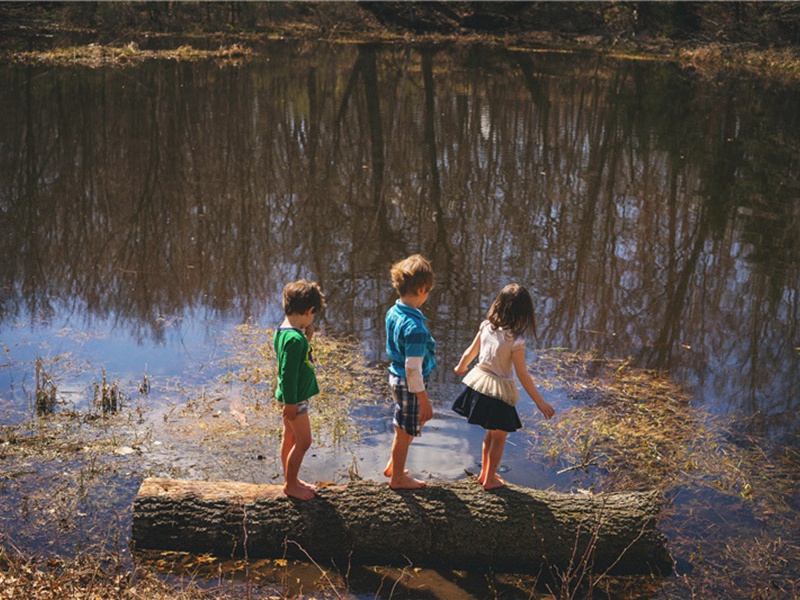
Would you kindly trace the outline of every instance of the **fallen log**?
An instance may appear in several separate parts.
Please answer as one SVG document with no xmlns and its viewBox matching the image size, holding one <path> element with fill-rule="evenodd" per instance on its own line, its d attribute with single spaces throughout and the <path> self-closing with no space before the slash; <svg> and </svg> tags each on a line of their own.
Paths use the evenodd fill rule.
<svg viewBox="0 0 800 600">
<path fill-rule="evenodd" d="M 564 571 L 582 563 L 597 572 L 630 573 L 670 573 L 671 565 L 663 534 L 655 526 L 663 502 L 658 492 L 594 494 L 565 494 L 510 485 L 487 493 L 474 479 L 443 483 L 430 483 L 421 490 L 391 490 L 387 484 L 361 480 L 344 486 L 321 487 L 314 499 L 303 502 L 283 496 L 280 486 L 229 482 L 212 482 L 149 478 L 144 481 L 133 504 L 133 538 L 136 548 L 186 551 L 224 556 L 273 557 L 292 556 L 345 565 L 349 562 L 460 568 L 489 568 L 515 572 Z"/>
</svg>

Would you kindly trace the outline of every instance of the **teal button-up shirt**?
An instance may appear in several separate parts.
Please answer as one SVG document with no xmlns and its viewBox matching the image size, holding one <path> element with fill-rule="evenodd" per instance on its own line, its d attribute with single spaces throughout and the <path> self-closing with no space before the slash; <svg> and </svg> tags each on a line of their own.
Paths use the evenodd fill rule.
<svg viewBox="0 0 800 600">
<path fill-rule="evenodd" d="M 391 362 L 389 372 L 399 377 L 405 378 L 405 361 L 407 357 L 423 357 L 422 369 L 424 378 L 428 377 L 437 364 L 434 356 L 435 350 L 435 342 L 426 325 L 426 318 L 419 309 L 406 305 L 397 300 L 394 306 L 387 311 L 386 318 L 386 332 L 387 336 L 386 349 Z"/>
</svg>

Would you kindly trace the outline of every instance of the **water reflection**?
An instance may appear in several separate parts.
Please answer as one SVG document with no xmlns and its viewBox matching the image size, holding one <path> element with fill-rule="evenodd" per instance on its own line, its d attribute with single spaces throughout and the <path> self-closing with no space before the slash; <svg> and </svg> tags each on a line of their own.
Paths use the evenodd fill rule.
<svg viewBox="0 0 800 600">
<path fill-rule="evenodd" d="M 107 330 L 124 341 L 175 347 L 169 332 L 176 322 L 207 325 L 276 319 L 283 282 L 305 275 L 319 279 L 329 299 L 326 328 L 360 336 L 371 356 L 381 358 L 383 314 L 392 300 L 386 269 L 397 258 L 418 250 L 433 257 L 438 283 L 427 311 L 442 354 L 438 382 L 454 382 L 450 368 L 472 336 L 493 295 L 509 280 L 523 281 L 536 292 L 541 347 L 566 346 L 634 357 L 644 366 L 668 369 L 698 388 L 700 397 L 719 410 L 765 414 L 764 429 L 795 436 L 799 355 L 800 169 L 800 94 L 795 90 L 754 89 L 744 82 L 703 83 L 669 65 L 567 55 L 439 47 L 282 45 L 264 48 L 263 60 L 241 67 L 162 63 L 127 69 L 4 67 L 0 72 L 0 213 L 2 338 L 8 346 L 20 321 L 33 323 L 44 339 L 64 320 L 83 331 Z"/>
</svg>

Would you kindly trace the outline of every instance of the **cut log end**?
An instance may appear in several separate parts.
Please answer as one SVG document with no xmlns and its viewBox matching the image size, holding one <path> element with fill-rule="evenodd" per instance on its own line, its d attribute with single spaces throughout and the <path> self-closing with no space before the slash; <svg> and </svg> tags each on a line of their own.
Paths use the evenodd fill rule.
<svg viewBox="0 0 800 600">
<path fill-rule="evenodd" d="M 365 481 L 321 488 L 311 501 L 300 501 L 284 496 L 280 486 L 229 482 L 213 482 L 152 478 L 144 481 L 134 502 L 133 539 L 138 548 L 210 553 L 221 556 L 276 557 L 309 555 L 320 563 L 345 560 L 366 563 L 467 568 L 492 568 L 499 571 L 536 572 L 551 569 L 563 570 L 583 561 L 596 572 L 669 574 L 671 566 L 664 535 L 656 528 L 663 500 L 657 491 L 603 494 L 567 494 L 530 489 L 512 485 L 487 492 L 474 480 L 429 484 L 420 490 L 391 490 L 387 484 Z"/>
</svg>

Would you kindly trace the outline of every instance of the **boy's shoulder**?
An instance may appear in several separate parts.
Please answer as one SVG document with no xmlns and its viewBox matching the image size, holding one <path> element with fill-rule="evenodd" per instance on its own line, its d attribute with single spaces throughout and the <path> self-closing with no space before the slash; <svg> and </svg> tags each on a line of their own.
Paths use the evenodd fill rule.
<svg viewBox="0 0 800 600">
<path fill-rule="evenodd" d="M 276 344 L 280 343 L 285 344 L 296 340 L 301 342 L 307 342 L 307 339 L 303 332 L 296 328 L 292 327 L 282 327 L 275 330 L 274 336 L 274 340 Z"/>
<path fill-rule="evenodd" d="M 422 312 L 418 309 L 404 304 L 398 301 L 387 310 L 387 320 L 392 319 L 392 320 L 401 321 L 417 322 L 424 323 L 426 319 Z"/>
<path fill-rule="evenodd" d="M 419 309 L 407 306 L 397 302 L 387 313 L 386 321 L 387 323 L 387 329 L 391 329 L 405 336 L 420 334 L 430 337 L 425 316 Z"/>
</svg>

